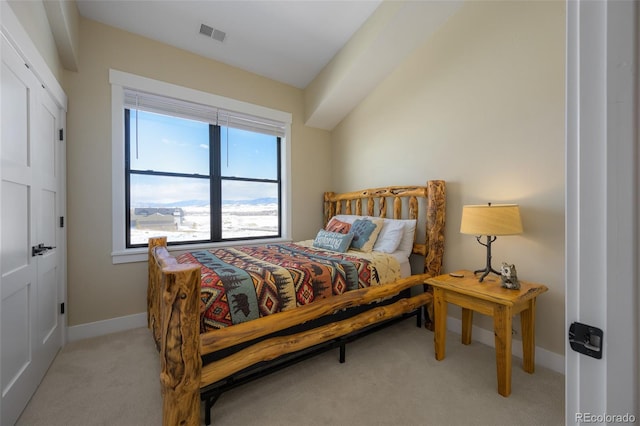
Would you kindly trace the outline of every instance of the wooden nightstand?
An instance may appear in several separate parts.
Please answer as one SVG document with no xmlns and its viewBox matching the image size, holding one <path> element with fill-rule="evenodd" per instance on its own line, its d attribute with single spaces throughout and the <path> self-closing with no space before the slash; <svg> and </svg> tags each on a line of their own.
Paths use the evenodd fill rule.
<svg viewBox="0 0 640 426">
<path fill-rule="evenodd" d="M 520 313 L 523 350 L 523 369 L 529 373 L 534 373 L 535 355 L 535 311 L 536 297 L 548 290 L 545 285 L 520 281 L 521 287 L 518 291 L 502 288 L 500 277 L 488 276 L 481 284 L 471 271 L 461 270 L 454 273 L 464 275 L 460 278 L 445 274 L 426 280 L 426 283 L 432 286 L 434 291 L 435 353 L 437 361 L 445 358 L 447 303 L 451 303 L 462 307 L 462 344 L 471 344 L 473 311 L 492 316 L 494 320 L 495 343 L 498 387 L 498 394 L 507 397 L 511 394 L 512 320 L 513 315 Z"/>
</svg>

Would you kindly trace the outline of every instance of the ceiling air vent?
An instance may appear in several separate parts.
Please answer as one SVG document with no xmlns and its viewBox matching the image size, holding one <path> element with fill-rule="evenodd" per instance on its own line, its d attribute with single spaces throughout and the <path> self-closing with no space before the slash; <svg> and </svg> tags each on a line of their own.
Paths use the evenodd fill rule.
<svg viewBox="0 0 640 426">
<path fill-rule="evenodd" d="M 213 28 L 205 24 L 201 24 L 200 29 L 200 34 L 204 35 L 208 37 L 211 37 L 214 30 Z"/>
<path fill-rule="evenodd" d="M 220 42 L 223 42 L 226 36 L 226 33 L 222 31 L 215 29 L 212 27 L 205 24 L 201 24 L 199 33 L 208 37 L 212 37 L 215 41 L 216 40 Z"/>
<path fill-rule="evenodd" d="M 212 37 L 215 41 L 216 40 L 220 42 L 223 42 L 226 36 L 226 33 L 222 31 L 215 29 L 214 29 Z"/>
</svg>

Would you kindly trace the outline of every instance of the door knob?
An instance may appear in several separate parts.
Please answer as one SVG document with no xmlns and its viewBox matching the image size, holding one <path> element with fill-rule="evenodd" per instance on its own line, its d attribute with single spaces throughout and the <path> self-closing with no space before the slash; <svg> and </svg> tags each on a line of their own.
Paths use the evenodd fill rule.
<svg viewBox="0 0 640 426">
<path fill-rule="evenodd" d="M 46 246 L 45 247 L 43 243 L 41 243 L 36 246 L 32 246 L 32 257 L 38 256 L 43 254 L 47 251 L 56 248 L 55 246 Z"/>
</svg>

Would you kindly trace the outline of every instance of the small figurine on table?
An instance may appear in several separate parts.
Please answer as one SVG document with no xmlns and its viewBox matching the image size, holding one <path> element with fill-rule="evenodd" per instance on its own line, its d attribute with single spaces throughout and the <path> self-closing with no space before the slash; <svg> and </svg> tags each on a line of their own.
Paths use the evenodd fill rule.
<svg viewBox="0 0 640 426">
<path fill-rule="evenodd" d="M 502 262 L 501 270 L 501 275 L 502 287 L 509 289 L 513 289 L 515 290 L 520 289 L 520 284 L 518 280 L 517 275 L 516 269 L 514 264 L 509 265 L 505 262 Z"/>
</svg>

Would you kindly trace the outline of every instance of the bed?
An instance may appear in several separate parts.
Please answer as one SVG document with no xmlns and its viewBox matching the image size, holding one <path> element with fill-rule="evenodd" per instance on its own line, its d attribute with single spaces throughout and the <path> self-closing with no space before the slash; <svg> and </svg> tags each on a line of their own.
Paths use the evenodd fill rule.
<svg viewBox="0 0 640 426">
<path fill-rule="evenodd" d="M 431 180 L 424 186 L 394 186 L 339 194 L 331 192 L 324 193 L 324 226 L 313 241 L 216 249 L 171 255 L 167 249 L 165 237 L 150 238 L 149 243 L 148 324 L 160 353 L 163 425 L 201 425 L 201 400 L 204 404 L 205 425 L 211 423 L 211 407 L 224 391 L 240 385 L 332 348 L 340 348 L 340 362 L 344 362 L 347 343 L 396 321 L 415 316 L 417 325 L 432 328 L 432 294 L 424 283 L 426 278 L 440 275 L 444 249 L 445 181 Z M 236 290 L 253 282 L 256 288 L 276 285 L 285 263 L 295 266 L 293 275 L 314 275 L 313 280 L 304 284 L 296 278 L 292 289 L 277 291 L 288 295 L 283 302 L 264 296 L 268 291 L 257 292 L 255 296 Z M 413 273 L 406 260 L 396 254 L 407 237 L 407 223 L 413 223 L 414 231 L 410 236 L 409 252 L 420 264 Z M 388 241 L 388 232 L 394 225 L 402 234 L 398 249 L 388 248 L 383 253 L 373 249 L 374 242 Z M 223 278 L 232 268 L 250 276 L 243 285 L 235 275 L 233 283 L 222 284 Z M 298 260 L 307 253 L 320 258 L 319 266 Z M 362 238 L 361 231 L 370 225 L 377 230 L 372 238 Z M 219 298 L 216 291 L 224 286 L 229 293 Z M 378 263 L 380 259 L 389 264 L 388 272 Z M 283 265 L 272 265 L 277 258 Z M 219 305 L 223 298 L 229 305 Z M 345 238 L 350 240 L 345 249 Z"/>
</svg>

